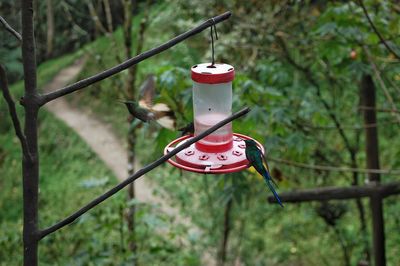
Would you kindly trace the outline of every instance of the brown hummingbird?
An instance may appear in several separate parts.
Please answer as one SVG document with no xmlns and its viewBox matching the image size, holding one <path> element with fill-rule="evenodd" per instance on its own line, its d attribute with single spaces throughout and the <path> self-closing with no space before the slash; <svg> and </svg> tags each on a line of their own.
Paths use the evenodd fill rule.
<svg viewBox="0 0 400 266">
<path fill-rule="evenodd" d="M 150 74 L 143 83 L 140 88 L 140 98 L 139 102 L 128 100 L 120 101 L 125 104 L 130 114 L 134 117 L 146 123 L 154 121 L 166 128 L 171 130 L 175 130 L 175 125 L 176 121 L 175 116 L 172 110 L 166 104 L 162 103 L 157 103 L 153 105 L 153 101 L 155 94 L 155 78 L 153 74 Z"/>
</svg>

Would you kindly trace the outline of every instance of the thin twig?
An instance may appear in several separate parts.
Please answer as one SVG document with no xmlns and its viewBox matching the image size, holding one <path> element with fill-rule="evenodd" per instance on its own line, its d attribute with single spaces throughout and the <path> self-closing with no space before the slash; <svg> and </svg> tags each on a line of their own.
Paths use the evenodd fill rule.
<svg viewBox="0 0 400 266">
<path fill-rule="evenodd" d="M 314 201 L 337 200 L 341 200 L 354 199 L 358 198 L 369 197 L 378 194 L 384 197 L 395 195 L 400 193 L 400 181 L 390 182 L 391 183 L 381 184 L 376 185 L 372 183 L 364 186 L 338 187 L 327 187 L 308 189 L 301 190 L 289 192 L 283 192 L 279 194 L 282 201 L 286 203 L 296 203 Z M 268 196 L 268 201 L 275 204 L 276 200 L 273 196 Z"/>
<path fill-rule="evenodd" d="M 363 47 L 366 54 L 369 62 L 372 67 L 376 80 L 379 82 L 380 86 L 384 93 L 394 112 L 391 113 L 396 119 L 400 124 L 400 113 L 397 108 L 392 97 L 387 89 L 385 84 L 382 79 L 379 71 L 378 68 L 374 62 L 373 63 L 372 57 L 367 47 L 363 46 L 365 47 Z"/>
<path fill-rule="evenodd" d="M 400 87 L 397 86 L 393 80 L 389 77 L 387 77 L 386 75 L 384 76 L 385 78 L 396 91 L 397 91 L 398 95 L 400 95 Z"/>
<path fill-rule="evenodd" d="M 398 59 L 400 60 L 400 55 L 397 54 L 388 44 L 376 27 L 372 21 L 364 4 L 362 0 L 358 0 L 359 4 L 362 8 L 365 15 L 370 25 L 374 31 L 375 33 L 387 49 L 388 50 Z"/>
<path fill-rule="evenodd" d="M 77 211 L 61 221 L 39 232 L 39 238 L 41 239 L 50 234 L 71 223 L 85 213 L 102 202 L 108 198 L 112 196 L 137 179 L 155 168 L 159 166 L 174 156 L 181 151 L 187 148 L 194 143 L 198 141 L 220 128 L 230 122 L 248 113 L 250 110 L 249 108 L 245 108 L 240 111 L 221 121 L 197 136 L 192 138 L 181 145 L 177 146 L 171 151 L 145 167 L 141 169 L 129 177 L 125 180 L 92 201 Z"/>
<path fill-rule="evenodd" d="M 395 113 L 400 113 L 400 111 L 398 110 L 393 109 L 381 108 L 376 108 L 364 106 L 360 106 L 359 109 L 364 110 L 374 110 L 378 112 L 382 112 Z"/>
<path fill-rule="evenodd" d="M 293 161 L 277 158 L 271 158 L 270 156 L 269 160 L 274 162 L 288 165 L 300 168 L 315 170 L 323 171 L 336 172 L 348 172 L 369 173 L 381 174 L 394 175 L 400 175 L 400 169 L 364 169 L 360 168 L 342 167 L 331 166 L 317 165 L 312 165 L 310 164 Z"/>
<path fill-rule="evenodd" d="M 398 121 L 387 121 L 383 122 L 368 124 L 358 126 L 352 125 L 341 125 L 341 128 L 347 130 L 361 130 L 366 128 L 370 128 L 377 127 L 381 125 L 388 124 L 398 124 Z M 334 125 L 315 125 L 304 123 L 302 123 L 302 126 L 313 129 L 330 130 L 335 130 L 338 128 Z"/>
<path fill-rule="evenodd" d="M 23 156 L 32 161 L 32 157 L 29 151 L 27 143 L 25 136 L 22 131 L 20 123 L 17 112 L 16 111 L 15 103 L 9 91 L 8 82 L 6 74 L 4 67 L 0 64 L 0 84 L 4 99 L 5 99 L 8 105 L 9 112 L 12 120 L 15 131 L 16 134 L 21 144 L 22 149 L 23 153 Z"/>
<path fill-rule="evenodd" d="M 166 50 L 188 38 L 201 32 L 211 26 L 227 19 L 231 16 L 231 12 L 225 12 L 225 13 L 209 19 L 198 26 L 178 36 L 159 46 L 138 55 L 126 61 L 111 68 L 88 78 L 84 79 L 60 89 L 42 96 L 40 105 L 42 106 L 48 102 L 63 96 L 84 88 L 90 85 L 120 72 L 142 61 Z"/>
<path fill-rule="evenodd" d="M 13 35 L 21 42 L 22 40 L 22 38 L 20 34 L 14 29 L 10 26 L 4 18 L 0 16 L 0 21 L 2 25 L 3 23 L 3 25 L 7 31 L 8 31 Z"/>
</svg>

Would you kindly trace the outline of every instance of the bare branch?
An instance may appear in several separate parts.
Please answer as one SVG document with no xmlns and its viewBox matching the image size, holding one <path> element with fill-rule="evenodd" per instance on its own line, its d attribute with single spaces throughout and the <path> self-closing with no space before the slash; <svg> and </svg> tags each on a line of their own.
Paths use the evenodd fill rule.
<svg viewBox="0 0 400 266">
<path fill-rule="evenodd" d="M 95 24 L 95 27 L 103 33 L 108 33 L 106 29 L 99 18 L 99 17 L 94 6 L 92 1 L 90 0 L 86 2 L 87 3 L 90 15 L 92 19 Z"/>
<path fill-rule="evenodd" d="M 362 0 L 358 0 L 360 6 L 362 7 L 364 14 L 375 33 L 387 49 L 389 51 L 398 59 L 400 60 L 400 55 L 397 54 L 388 44 L 376 27 L 372 21 L 364 4 Z"/>
<path fill-rule="evenodd" d="M 337 172 L 347 172 L 368 173 L 379 174 L 396 175 L 400 175 L 400 169 L 364 169 L 360 168 L 342 167 L 329 166 L 319 165 L 314 165 L 298 162 L 287 160 L 286 159 L 274 158 L 268 157 L 269 160 L 274 162 L 288 165 L 300 168 L 307 169 L 322 171 Z"/>
<path fill-rule="evenodd" d="M 400 182 L 391 182 L 386 184 L 382 184 L 376 185 L 372 184 L 364 186 L 338 187 L 327 187 L 295 191 L 283 193 L 280 193 L 280 197 L 283 202 L 288 203 L 297 203 L 313 201 L 336 200 L 343 200 L 367 197 L 378 194 L 382 197 L 386 197 L 392 195 L 400 193 Z M 273 203 L 277 202 L 275 198 L 271 196 L 268 197 L 268 202 Z"/>
<path fill-rule="evenodd" d="M 107 28 L 107 29 L 110 34 L 112 34 L 113 30 L 112 15 L 110 4 L 109 0 L 103 0 L 103 3 L 106 16 Z"/>
<path fill-rule="evenodd" d="M 20 34 L 10 26 L 4 18 L 0 16 L 0 23 L 3 24 L 3 25 L 7 31 L 8 31 L 13 35 L 21 42 L 22 40 L 22 38 Z"/>
<path fill-rule="evenodd" d="M 180 145 L 176 147 L 171 151 L 167 154 L 161 157 L 135 173 L 129 177 L 124 181 L 120 183 L 102 195 L 93 200 L 85 206 L 80 209 L 63 220 L 39 232 L 39 238 L 41 239 L 50 234 L 71 223 L 79 217 L 108 198 L 112 196 L 134 181 L 148 172 L 159 166 L 174 156 L 181 151 L 187 148 L 194 143 L 198 141 L 230 122 L 248 113 L 250 110 L 249 108 L 245 108 L 240 111 L 232 115 L 216 124 L 212 127 L 195 137 Z"/>
<path fill-rule="evenodd" d="M 77 24 L 72 15 L 70 9 L 73 8 L 73 7 L 64 1 L 60 1 L 62 2 L 60 3 L 63 9 L 65 15 L 69 23 L 70 23 L 73 25 L 73 29 L 77 31 L 80 34 L 84 34 L 89 35 L 89 33 L 85 30 L 83 29 Z"/>
<path fill-rule="evenodd" d="M 9 91 L 7 78 L 4 67 L 0 64 L 0 84 L 4 99 L 5 99 L 8 105 L 9 112 L 12 120 L 15 131 L 16 134 L 21 144 L 22 149 L 23 153 L 23 156 L 31 161 L 32 161 L 32 157 L 29 151 L 27 143 L 25 136 L 22 131 L 19 119 L 16 111 L 15 104 Z"/>
<path fill-rule="evenodd" d="M 43 95 L 41 101 L 41 105 L 58 98 L 71 93 L 89 86 L 90 85 L 120 72 L 142 61 L 166 50 L 188 38 L 201 32 L 211 26 L 227 19 L 231 16 L 231 12 L 226 12 L 211 19 L 209 19 L 198 26 L 178 36 L 159 46 L 138 55 L 122 63 L 102 72 L 90 77 L 65 87 L 53 92 Z"/>
</svg>

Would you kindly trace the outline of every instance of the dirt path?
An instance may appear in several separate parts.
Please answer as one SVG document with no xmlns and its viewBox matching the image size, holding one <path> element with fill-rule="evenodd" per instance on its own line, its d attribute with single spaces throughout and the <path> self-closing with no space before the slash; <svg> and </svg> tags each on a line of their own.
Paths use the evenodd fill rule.
<svg viewBox="0 0 400 266">
<path fill-rule="evenodd" d="M 108 124 L 105 124 L 88 112 L 84 112 L 73 107 L 63 98 L 60 98 L 46 105 L 46 108 L 76 132 L 92 149 L 108 168 L 112 170 L 116 177 L 121 181 L 127 178 L 127 152 L 122 142 L 117 138 Z M 168 205 L 165 198 L 153 195 L 154 186 L 144 176 L 135 181 L 135 188 L 136 198 L 140 201 L 159 205 L 162 212 L 174 217 L 177 223 L 183 224 L 190 228 L 190 232 L 200 233 L 202 231 L 192 224 L 189 218 L 182 216 L 177 208 Z M 72 65 L 59 72 L 53 79 L 53 80 L 44 87 L 44 91 L 48 92 L 64 86 L 74 81 L 81 70 L 84 64 L 83 60 L 78 60 Z M 202 265 L 216 265 L 209 251 L 206 251 L 202 257 Z M 137 163 L 135 169 L 141 168 Z M 186 239 L 180 239 L 184 244 Z"/>
<path fill-rule="evenodd" d="M 60 98 L 46 105 L 46 108 L 58 118 L 63 121 L 77 133 L 92 149 L 105 164 L 108 168 L 112 170 L 116 177 L 121 181 L 127 178 L 127 152 L 125 147 L 112 131 L 110 126 L 101 122 L 95 117 L 87 112 L 73 108 L 65 99 Z M 137 199 L 144 202 L 159 204 L 162 211 L 170 215 L 178 216 L 180 221 L 186 224 L 188 223 L 188 219 L 179 216 L 179 212 L 176 208 L 172 207 L 165 203 L 165 199 L 153 195 L 154 186 L 144 176 L 135 181 L 135 190 Z M 75 80 L 83 65 L 83 61 L 79 60 L 69 67 L 65 68 L 56 75 L 51 82 L 44 87 L 44 90 L 48 92 L 64 86 Z M 139 169 L 139 165 L 135 165 L 135 169 Z"/>
</svg>

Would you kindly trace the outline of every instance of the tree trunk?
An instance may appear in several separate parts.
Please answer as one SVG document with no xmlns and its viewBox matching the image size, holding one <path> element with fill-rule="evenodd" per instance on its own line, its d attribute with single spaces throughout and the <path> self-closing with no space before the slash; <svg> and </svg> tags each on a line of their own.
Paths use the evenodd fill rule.
<svg viewBox="0 0 400 266">
<path fill-rule="evenodd" d="M 24 74 L 25 92 L 24 96 L 25 114 L 25 126 L 24 130 L 29 151 L 32 159 L 28 159 L 25 155 L 22 163 L 23 183 L 23 236 L 24 258 L 24 265 L 34 266 L 38 264 L 38 194 L 39 172 L 39 160 L 37 140 L 37 130 L 38 100 L 38 93 L 36 87 L 36 65 L 35 44 L 33 24 L 33 7 L 32 0 L 23 0 L 21 4 L 22 14 L 22 55 Z"/>
<path fill-rule="evenodd" d="M 46 58 L 50 58 L 52 56 L 53 50 L 54 30 L 54 15 L 53 4 L 52 0 L 46 0 L 47 8 L 46 12 L 47 26 L 47 39 L 46 54 Z"/>
<path fill-rule="evenodd" d="M 233 200 L 231 197 L 225 206 L 224 216 L 223 233 L 223 234 L 219 249 L 217 258 L 218 262 L 218 265 L 222 266 L 225 264 L 227 256 L 227 250 L 229 234 L 231 229 L 231 220 L 230 222 L 232 208 Z"/>
<path fill-rule="evenodd" d="M 382 199 L 381 194 L 377 193 L 370 197 L 370 204 L 372 215 L 373 243 L 375 265 L 378 266 L 386 265 L 385 252 L 385 238 L 384 231 L 383 212 Z M 364 111 L 364 121 L 365 125 L 372 124 L 376 124 L 376 113 L 375 87 L 371 75 L 364 75 L 361 82 L 361 93 L 363 104 L 366 107 Z M 379 169 L 379 155 L 378 136 L 377 127 L 366 127 L 365 131 L 366 137 L 366 149 L 367 169 Z M 376 173 L 371 173 L 368 175 L 369 181 L 379 186 L 380 180 L 380 175 Z"/>
<path fill-rule="evenodd" d="M 360 231 L 362 235 L 363 246 L 364 244 L 363 250 L 364 256 L 362 260 L 366 260 L 370 265 L 371 259 L 371 253 L 370 248 L 369 237 L 367 229 L 367 224 L 365 212 L 365 208 L 363 203 L 362 198 L 357 198 L 355 201 L 359 213 L 360 227 Z M 360 131 L 355 132 L 356 143 L 354 151 L 350 153 L 351 157 L 351 168 L 358 168 L 357 158 L 357 154 L 359 150 L 360 137 L 362 132 Z M 359 173 L 353 171 L 353 179 L 352 186 L 359 186 Z M 361 94 L 359 100 L 359 106 L 363 106 Z"/>
<path fill-rule="evenodd" d="M 124 14 L 124 22 L 123 29 L 124 37 L 124 41 L 125 57 L 128 58 L 132 57 L 132 5 L 130 0 L 122 0 L 123 4 Z M 133 89 L 136 69 L 136 66 L 132 66 L 132 67 L 128 69 L 128 75 L 125 81 L 124 91 L 125 91 L 126 96 L 133 100 L 135 96 L 135 93 Z"/>
<path fill-rule="evenodd" d="M 132 45 L 131 41 L 132 37 L 132 11 L 130 1 L 123 0 L 124 16 L 123 34 L 124 40 L 125 57 L 128 58 L 132 57 Z M 128 131 L 128 174 L 130 175 L 134 172 L 135 150 L 134 152 L 136 138 L 135 134 L 135 130 Z M 130 237 L 129 246 L 130 250 L 135 253 L 136 252 L 134 220 L 135 206 L 129 206 L 129 214 L 127 219 L 128 227 L 130 233 L 133 237 Z M 128 74 L 125 80 L 124 93 L 129 100 L 134 100 L 135 96 L 133 79 L 134 73 L 134 67 L 128 68 Z M 133 181 L 128 188 L 128 200 L 131 200 L 135 198 L 134 183 Z"/>
<path fill-rule="evenodd" d="M 135 205 L 130 205 L 128 210 L 127 223 L 129 232 L 129 236 L 128 240 L 129 250 L 135 255 L 134 264 L 137 265 L 136 255 L 137 247 L 136 243 L 135 220 Z M 128 175 L 131 176 L 135 171 L 134 165 L 135 161 L 136 131 L 134 127 L 133 129 L 128 132 Z M 128 202 L 135 198 L 135 187 L 133 181 L 128 187 Z"/>
<path fill-rule="evenodd" d="M 133 6 L 131 0 L 122 0 L 124 12 L 124 20 L 123 31 L 124 35 L 125 57 L 128 58 L 132 57 L 132 20 L 133 12 L 132 8 Z M 136 93 L 137 65 L 135 65 L 128 69 L 128 74 L 125 81 L 124 93 L 128 99 L 133 100 L 135 99 Z M 130 175 L 134 173 L 135 157 L 136 134 L 136 130 L 132 129 L 128 134 L 128 163 L 129 167 L 128 172 Z M 129 243 L 129 247 L 132 252 L 136 254 L 137 248 L 135 233 L 135 206 L 133 205 L 129 207 L 129 214 L 127 220 L 129 231 L 131 235 Z M 137 45 L 136 54 L 140 54 L 142 52 L 144 40 L 144 33 L 147 21 L 147 18 L 141 22 L 137 38 Z M 128 200 L 131 200 L 135 198 L 135 191 L 134 182 L 128 186 Z M 139 263 L 135 259 L 134 264 Z"/>
<path fill-rule="evenodd" d="M 125 56 L 127 59 L 132 57 L 132 7 L 130 1 L 123 0 L 124 16 L 124 22 L 123 29 Z M 136 239 L 135 224 L 135 205 L 130 205 L 128 211 L 128 215 L 127 219 L 128 229 L 130 235 L 128 243 L 130 251 L 135 254 L 135 258 L 132 264 L 137 265 L 136 253 L 137 251 Z M 134 129 L 128 131 L 128 174 L 130 175 L 134 173 L 135 157 L 136 130 Z M 133 100 L 135 99 L 135 87 L 136 65 L 128 69 L 128 74 L 125 80 L 124 93 L 128 99 Z M 135 185 L 133 181 L 128 187 L 128 201 L 132 201 L 135 197 Z"/>
<path fill-rule="evenodd" d="M 109 0 L 103 0 L 104 8 L 106 16 L 107 27 L 107 31 L 111 34 L 113 33 L 113 26 L 112 15 L 111 8 Z"/>
<path fill-rule="evenodd" d="M 107 32 L 102 23 L 98 15 L 98 13 L 91 0 L 87 2 L 89 13 L 95 25 L 95 37 L 101 36 L 103 32 L 104 33 L 108 33 Z"/>
<path fill-rule="evenodd" d="M 39 170 L 37 146 L 37 108 L 36 110 L 27 105 L 25 113 L 25 133 L 29 149 L 33 160 L 31 162 L 25 158 L 22 163 L 23 181 L 23 208 L 24 218 L 23 225 L 24 223 L 23 234 L 24 258 L 24 265 L 37 265 L 38 257 L 38 242 L 39 240 L 37 235 L 38 227 L 38 190 Z"/>
<path fill-rule="evenodd" d="M 332 227 L 339 241 L 339 243 L 341 247 L 343 255 L 344 264 L 345 266 L 349 266 L 351 265 L 351 261 L 349 252 L 348 252 L 346 243 L 342 236 L 342 235 L 337 225 L 333 225 Z"/>
<path fill-rule="evenodd" d="M 360 229 L 362 236 L 364 244 L 363 252 L 364 252 L 365 259 L 370 263 L 371 260 L 370 247 L 368 239 L 367 224 L 365 214 L 365 210 L 364 205 L 361 198 L 358 198 L 354 201 L 356 201 L 356 205 L 359 213 L 360 225 Z M 354 172 L 353 175 L 353 181 L 352 185 L 355 186 L 359 186 L 358 173 Z"/>
</svg>

